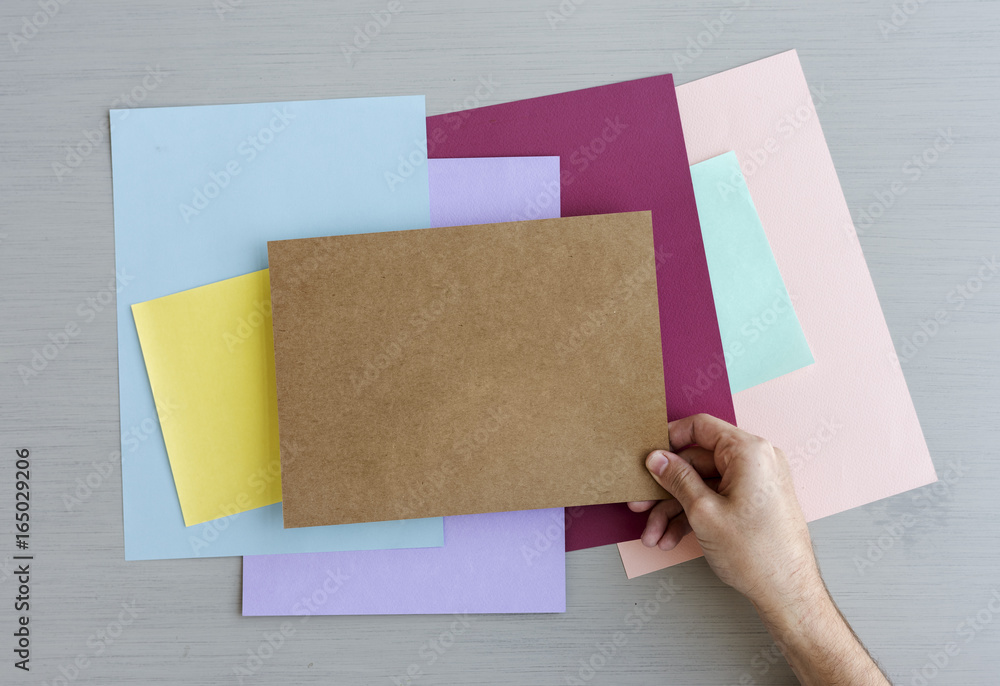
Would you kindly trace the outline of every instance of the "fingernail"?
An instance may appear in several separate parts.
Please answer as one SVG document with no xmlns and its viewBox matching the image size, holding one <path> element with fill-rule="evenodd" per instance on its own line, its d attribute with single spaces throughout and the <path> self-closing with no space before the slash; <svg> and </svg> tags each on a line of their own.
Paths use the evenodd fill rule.
<svg viewBox="0 0 1000 686">
<path fill-rule="evenodd" d="M 663 452 L 657 451 L 650 455 L 647 461 L 647 469 L 652 473 L 661 477 L 668 464 L 668 460 Z"/>
<path fill-rule="evenodd" d="M 644 530 L 640 538 L 644 546 L 650 548 L 654 547 L 657 543 L 657 539 L 653 538 L 653 539 L 647 536 L 647 530 Z"/>
</svg>

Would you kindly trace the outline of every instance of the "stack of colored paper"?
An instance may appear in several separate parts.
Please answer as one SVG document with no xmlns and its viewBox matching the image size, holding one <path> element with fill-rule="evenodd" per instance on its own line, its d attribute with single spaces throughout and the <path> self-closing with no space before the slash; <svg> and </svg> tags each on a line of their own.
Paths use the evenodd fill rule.
<svg viewBox="0 0 1000 686">
<path fill-rule="evenodd" d="M 131 110 L 112 130 L 117 267 L 132 278 L 118 300 L 125 552 L 127 560 L 244 555 L 244 615 L 564 612 L 566 551 L 617 543 L 629 577 L 700 555 L 692 536 L 668 554 L 636 542 L 645 520 L 621 503 L 666 496 L 644 469 L 645 455 L 668 444 L 667 419 L 708 412 L 772 439 L 790 455 L 800 501 L 811 520 L 932 482 L 935 475 L 796 55 L 790 52 L 676 88 L 670 74 L 466 111 L 462 117 L 425 117 L 422 96 Z"/>
</svg>

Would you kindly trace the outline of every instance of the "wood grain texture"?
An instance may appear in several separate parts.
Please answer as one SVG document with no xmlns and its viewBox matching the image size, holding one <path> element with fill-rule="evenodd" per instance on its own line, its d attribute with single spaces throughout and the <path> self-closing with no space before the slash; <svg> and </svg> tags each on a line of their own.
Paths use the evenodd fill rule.
<svg viewBox="0 0 1000 686">
<path fill-rule="evenodd" d="M 654 3 L 649 0 L 586 1 L 559 15 L 559 3 L 518 0 L 478 7 L 452 0 L 411 1 L 358 52 L 343 50 L 387 3 L 374 0 L 337 3 L 191 0 L 140 4 L 117 0 L 65 4 L 24 42 L 14 39 L 40 10 L 35 0 L 9 0 L 0 5 L 0 80 L 5 123 L 0 129 L 0 295 L 0 485 L 0 580 L 3 683 L 45 683 L 78 669 L 74 684 L 237 684 L 285 684 L 390 684 L 413 664 L 421 671 L 414 684 L 565 684 L 620 630 L 628 640 L 612 657 L 594 660 L 593 684 L 792 684 L 795 680 L 783 662 L 769 663 L 771 644 L 749 605 L 714 579 L 702 560 L 627 583 L 613 546 L 568 556 L 568 612 L 561 616 L 474 616 L 467 631 L 439 653 L 429 646 L 453 624 L 449 617 L 336 617 L 289 620 L 280 648 L 269 648 L 283 621 L 239 617 L 240 559 L 123 562 L 118 432 L 148 439 L 144 427 L 118 427 L 110 157 L 104 123 L 108 107 L 177 105 L 427 93 L 429 114 L 673 71 L 678 84 L 795 47 L 810 82 L 825 95 L 814 98 L 942 483 L 818 522 L 811 527 L 827 581 L 846 615 L 889 672 L 905 684 L 949 641 L 962 650 L 930 680 L 934 684 L 990 684 L 1000 669 L 1000 620 L 986 607 L 1000 583 L 996 494 L 1000 488 L 998 412 L 1000 279 L 982 266 L 1000 252 L 996 182 L 1000 12 L 996 2 L 927 2 L 894 20 L 892 2 L 859 0 L 802 6 L 789 0 Z M 13 449 L 32 449 L 32 672 L 24 675 L 12 668 L 13 596 Z M 994 620 L 961 635 L 959 625 L 978 612 Z M 954 144 L 932 156 L 939 129 L 954 133 Z M 482 77 L 498 85 L 483 103 L 474 92 Z M 41 371 L 24 382 L 19 372 L 37 354 Z M 926 323 L 941 311 L 947 316 L 936 329 Z"/>
</svg>

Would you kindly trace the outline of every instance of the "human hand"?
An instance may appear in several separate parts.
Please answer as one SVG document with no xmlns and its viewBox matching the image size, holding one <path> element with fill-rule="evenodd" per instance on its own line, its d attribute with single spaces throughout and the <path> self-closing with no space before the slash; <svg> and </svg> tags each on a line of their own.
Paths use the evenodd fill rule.
<svg viewBox="0 0 1000 686">
<path fill-rule="evenodd" d="M 795 493 L 786 457 L 766 440 L 743 431 L 725 421 L 706 415 L 697 415 L 669 423 L 670 451 L 656 450 L 647 457 L 646 466 L 659 484 L 675 499 L 629 503 L 631 510 L 650 512 L 642 542 L 669 551 L 692 529 L 703 549 L 708 563 L 720 579 L 747 597 L 753 603 L 796 675 L 805 686 L 848 683 L 860 686 L 889 686 L 889 681 L 850 628 L 826 590 L 813 553 L 809 533 Z"/>
<path fill-rule="evenodd" d="M 764 439 L 748 433 L 720 419 L 707 415 L 696 415 L 669 423 L 670 451 L 656 450 L 647 457 L 646 465 L 656 481 L 674 498 L 670 500 L 628 503 L 633 512 L 650 511 L 642 542 L 647 546 L 671 551 L 685 534 L 693 530 L 713 571 L 726 583 L 744 595 L 763 611 L 826 591 L 819 574 L 804 516 L 795 494 L 786 456 Z"/>
</svg>

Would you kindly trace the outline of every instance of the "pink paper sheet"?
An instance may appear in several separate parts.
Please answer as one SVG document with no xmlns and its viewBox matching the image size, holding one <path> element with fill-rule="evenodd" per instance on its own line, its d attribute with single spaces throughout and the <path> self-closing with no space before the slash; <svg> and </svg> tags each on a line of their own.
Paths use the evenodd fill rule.
<svg viewBox="0 0 1000 686">
<path fill-rule="evenodd" d="M 733 397 L 739 427 L 767 438 L 785 451 L 791 463 L 798 496 L 809 521 L 856 507 L 934 482 L 936 475 L 819 122 L 796 52 L 791 51 L 678 87 L 677 96 L 690 162 L 694 164 L 735 149 L 771 246 L 817 363 L 737 394 Z M 701 556 L 698 544 L 691 535 L 670 553 L 645 548 L 638 540 L 618 544 L 629 579 Z"/>
</svg>

